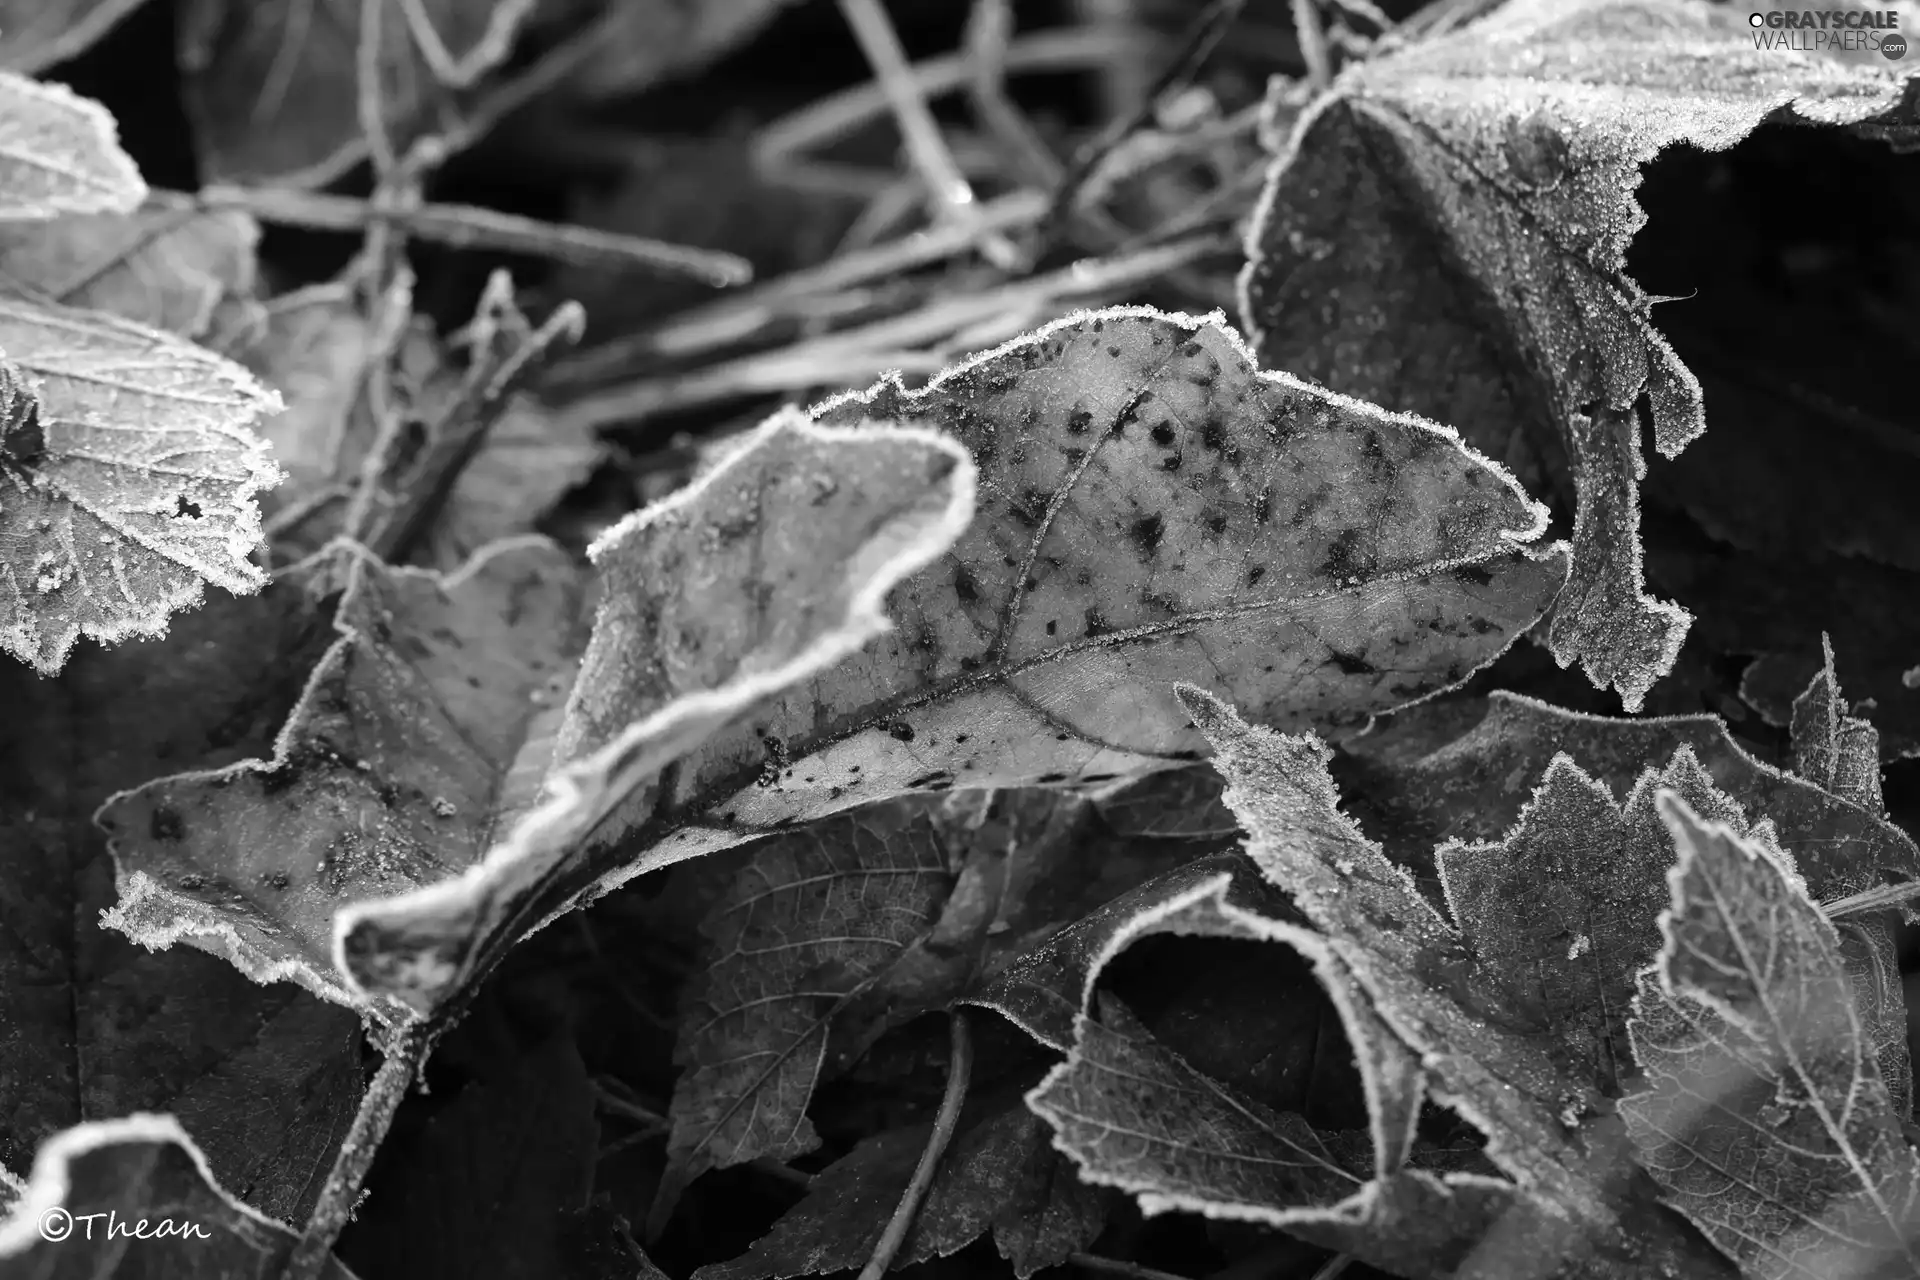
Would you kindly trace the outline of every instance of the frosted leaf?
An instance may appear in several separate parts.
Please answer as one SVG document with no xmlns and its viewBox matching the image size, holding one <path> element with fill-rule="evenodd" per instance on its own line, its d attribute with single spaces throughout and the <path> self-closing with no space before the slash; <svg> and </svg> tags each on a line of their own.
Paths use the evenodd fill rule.
<svg viewBox="0 0 1920 1280">
<path fill-rule="evenodd" d="M 1464 27 L 1353 66 L 1293 131 L 1276 163 L 1250 241 L 1243 308 L 1263 358 L 1354 395 L 1456 424 L 1473 444 L 1534 476 L 1565 467 L 1577 500 L 1571 582 L 1547 633 L 1559 661 L 1580 661 L 1597 685 L 1616 688 L 1630 711 L 1672 663 L 1690 621 L 1686 611 L 1645 594 L 1639 552 L 1640 407 L 1646 405 L 1658 450 L 1671 457 L 1705 428 L 1699 384 L 1650 321 L 1652 301 L 1625 274 L 1624 252 L 1644 218 L 1633 197 L 1642 164 L 1675 143 L 1723 151 L 1776 112 L 1831 126 L 1872 120 L 1899 103 L 1906 74 L 1897 64 L 1854 66 L 1756 45 L 1744 11 L 1682 0 L 1515 0 Z"/>
<path fill-rule="evenodd" d="M 1757 1280 L 1826 1280 L 1830 1277 L 1908 1275 L 1920 1270 L 1920 1168 L 1875 1065 L 1872 1041 L 1859 1019 L 1834 930 L 1806 895 L 1805 886 L 1765 839 L 1746 839 L 1724 825 L 1700 818 L 1678 797 L 1662 794 L 1659 807 L 1680 852 L 1670 878 L 1671 904 L 1659 919 L 1664 942 L 1658 961 L 1641 976 L 1629 1030 L 1650 1086 L 1621 1104 L 1640 1157 L 1676 1207 Z"/>
<path fill-rule="evenodd" d="M 74 58 L 104 36 L 113 26 L 138 7 L 144 0 L 0 0 L 0 68 L 30 74 Z"/>
<path fill-rule="evenodd" d="M 113 119 L 105 109 L 58 84 L 36 82 L 15 73 L 0 71 L 0 194 L 0 219 L 44 219 L 70 214 L 131 211 L 147 196 L 147 188 L 133 160 L 120 148 Z"/>
<path fill-rule="evenodd" d="M 58 671 L 81 634 L 106 642 L 163 633 L 169 613 L 199 603 L 206 582 L 240 594 L 259 589 L 266 575 L 249 557 L 263 539 L 255 495 L 279 479 L 251 425 L 280 406 L 277 397 L 236 365 L 172 336 L 101 313 L 0 299 L 0 350 L 22 374 L 38 402 L 36 437 L 15 423 L 0 459 L 0 525 L 6 549 L 0 564 L 0 646 L 48 676 Z"/>
</svg>

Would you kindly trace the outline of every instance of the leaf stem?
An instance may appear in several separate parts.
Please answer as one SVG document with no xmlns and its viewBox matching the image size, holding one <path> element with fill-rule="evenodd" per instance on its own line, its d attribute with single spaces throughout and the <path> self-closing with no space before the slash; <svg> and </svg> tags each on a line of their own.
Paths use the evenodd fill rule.
<svg viewBox="0 0 1920 1280">
<path fill-rule="evenodd" d="M 859 1280 L 882 1280 L 904 1242 L 936 1174 L 940 1162 L 956 1130 L 969 1087 L 973 1052 L 970 1027 L 964 1010 L 956 1008 L 950 1011 L 950 1058 L 946 1087 L 932 1132 L 910 1182 L 873 1253 L 859 1276 Z"/>
<path fill-rule="evenodd" d="M 423 1021 L 405 1025 L 388 1041 L 386 1056 L 369 1085 L 301 1237 L 290 1255 L 281 1280 L 317 1280 L 322 1275 L 334 1246 L 351 1215 L 376 1154 L 396 1112 L 425 1061 L 438 1034 L 435 1024 Z"/>
<path fill-rule="evenodd" d="M 196 199 L 203 209 L 240 209 L 266 222 L 329 231 L 361 231 L 382 218 L 403 227 L 409 235 L 458 249 L 472 248 L 532 254 L 581 266 L 634 265 L 691 276 L 716 287 L 744 284 L 752 278 L 752 265 L 739 255 L 678 245 L 642 237 L 548 222 L 471 205 L 428 202 L 392 211 L 377 209 L 371 200 L 343 195 L 286 188 L 252 189 L 218 185 L 202 192 Z"/>
<path fill-rule="evenodd" d="M 1124 1277 L 1128 1280 L 1187 1280 L 1187 1278 L 1135 1262 L 1107 1258 L 1083 1252 L 1073 1252 L 1066 1260 L 1072 1265 L 1083 1270 Z"/>
</svg>

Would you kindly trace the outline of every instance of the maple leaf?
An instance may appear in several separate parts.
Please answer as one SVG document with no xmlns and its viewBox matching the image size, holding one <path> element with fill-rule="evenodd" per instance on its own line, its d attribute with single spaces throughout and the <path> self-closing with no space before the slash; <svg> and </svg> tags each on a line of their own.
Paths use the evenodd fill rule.
<svg viewBox="0 0 1920 1280">
<path fill-rule="evenodd" d="M 1672 663 L 1691 619 L 1684 609 L 1647 596 L 1641 574 L 1637 486 L 1644 473 L 1637 405 L 1647 403 L 1657 449 L 1670 458 L 1704 430 L 1699 384 L 1648 320 L 1652 300 L 1625 275 L 1625 251 L 1644 218 L 1633 197 L 1642 164 L 1673 143 L 1725 150 L 1776 112 L 1831 126 L 1883 117 L 1899 101 L 1905 74 L 1893 66 L 1850 66 L 1758 45 L 1736 12 L 1691 0 L 1516 0 L 1457 30 L 1351 67 L 1322 101 L 1302 115 L 1276 163 L 1250 241 L 1242 307 L 1262 357 L 1365 399 L 1459 424 L 1483 450 L 1540 469 L 1563 457 L 1577 498 L 1571 585 L 1554 612 L 1547 638 L 1562 664 L 1579 660 L 1597 685 L 1616 688 L 1630 711 Z M 1558 439 L 1530 438 L 1534 421 L 1553 421 Z"/>
<path fill-rule="evenodd" d="M 1044 1124 L 1016 1100 L 1011 1106 L 970 1102 L 925 1199 L 892 1265 L 896 1268 L 950 1255 L 990 1230 L 1000 1253 L 1020 1279 L 1061 1263 L 1099 1234 L 1107 1215 L 1107 1193 L 1082 1183 L 1047 1142 Z M 696 1280 L 762 1280 L 845 1271 L 860 1267 L 871 1255 L 927 1142 L 931 1122 L 886 1131 L 866 1139 L 811 1180 L 805 1197 L 739 1258 L 699 1269 Z"/>
<path fill-rule="evenodd" d="M 1677 796 L 1662 794 L 1658 804 L 1680 854 L 1670 875 L 1671 905 L 1659 918 L 1664 941 L 1657 962 L 1642 975 L 1629 1030 L 1650 1087 L 1623 1100 L 1622 1109 L 1639 1154 L 1672 1203 L 1755 1278 L 1908 1275 L 1920 1269 L 1920 1167 L 1876 1067 L 1871 1036 L 1857 1014 L 1835 931 L 1809 898 L 1803 881 L 1764 836 L 1749 837 L 1698 815 Z"/>
<path fill-rule="evenodd" d="M 239 210 L 201 210 L 154 198 L 132 212 L 68 216 L 44 221 L 0 223 L 0 289 L 28 300 L 41 299 L 105 312 L 191 339 L 207 337 L 221 311 L 240 311 L 250 300 L 256 284 L 256 248 L 261 230 L 252 218 Z"/>
<path fill-rule="evenodd" d="M 1484 883 L 1472 886 L 1473 912 L 1454 925 L 1420 894 L 1407 870 L 1395 865 L 1340 808 L 1338 793 L 1325 768 L 1331 750 L 1311 736 L 1289 737 L 1246 725 L 1228 706 L 1190 685 L 1179 695 L 1215 748 L 1214 763 L 1229 783 L 1224 797 L 1247 832 L 1247 855 L 1320 931 L 1339 966 L 1326 981 L 1337 1000 L 1366 1002 L 1395 1038 L 1417 1054 L 1432 1098 L 1456 1109 L 1487 1136 L 1486 1155 L 1515 1182 L 1535 1252 L 1550 1260 L 1546 1273 L 1611 1274 L 1607 1268 L 1712 1267 L 1699 1241 L 1651 1210 L 1651 1188 L 1631 1174 L 1623 1135 L 1603 1089 L 1610 1081 L 1572 1067 L 1606 1059 L 1598 1029 L 1567 1025 L 1568 995 L 1586 951 L 1553 935 L 1540 953 L 1524 956 L 1525 931 L 1488 928 L 1481 904 L 1497 898 Z M 1634 899 L 1630 883 L 1608 890 L 1617 904 L 1598 914 L 1622 924 L 1591 972 L 1610 984 L 1627 949 Z M 1696 763 L 1682 755 L 1655 783 L 1685 787 L 1721 812 L 1737 813 L 1732 801 L 1715 793 Z M 1515 837 L 1520 852 L 1550 824 L 1543 809 Z M 1525 895 L 1525 876 L 1510 865 L 1502 869 L 1518 883 L 1508 893 Z M 1553 826 L 1570 827 L 1576 819 L 1553 814 Z M 1559 977 L 1540 984 L 1534 967 Z M 1463 879 L 1476 870 L 1462 857 Z"/>
<path fill-rule="evenodd" d="M 325 186 L 364 156 L 356 79 L 363 13 L 379 14 L 377 102 L 383 121 L 404 149 L 407 134 L 451 91 L 468 88 L 509 53 L 533 0 L 494 0 L 478 5 L 435 0 L 412 8 L 427 21 L 416 31 L 406 5 L 384 4 L 369 9 L 357 0 L 192 0 L 180 15 L 177 52 L 185 83 L 185 101 L 205 179 L 301 187 Z"/>
<path fill-rule="evenodd" d="M 0 460 L 0 518 L 9 546 L 0 570 L 0 646 L 48 676 L 58 671 L 80 634 L 108 642 L 163 632 L 170 612 L 199 602 L 207 581 L 237 593 L 255 592 L 266 577 L 248 558 L 262 537 L 254 495 L 278 478 L 250 424 L 278 407 L 278 399 L 236 365 L 169 335 L 101 313 L 0 300 L 0 351 L 23 372 L 37 402 L 37 428 L 30 448 L 15 429 Z"/>
<path fill-rule="evenodd" d="M 0 841 L 9 869 L 0 882 L 0 1130 L 0 1162 L 24 1175 L 37 1145 L 65 1127 L 140 1111 L 171 1111 L 198 1136 L 222 1183 L 266 1214 L 294 1219 L 309 1209 L 363 1089 L 359 1019 L 290 985 L 259 987 L 223 960 L 184 947 L 154 955 L 95 922 L 115 901 L 112 861 L 89 815 L 112 792 L 141 783 L 167 764 L 209 767 L 271 750 L 273 737 L 331 636 L 329 606 L 292 589 L 273 588 L 253 597 L 219 597 L 177 620 L 164 641 L 81 652 L 56 682 L 14 663 L 0 666 L 0 704 L 9 707 L 9 729 L 0 736 Z"/>
<path fill-rule="evenodd" d="M 0 165 L 0 219 L 47 219 L 64 215 L 131 211 L 147 196 L 147 189 L 134 162 L 120 147 L 113 118 L 101 105 L 72 93 L 62 85 L 36 82 L 13 72 L 0 72 Z"/>
<path fill-rule="evenodd" d="M 531 802 L 548 762 L 554 728 L 577 652 L 583 588 L 568 556 L 554 544 L 531 538 L 496 544 L 452 575 L 385 566 L 349 543 L 286 571 L 286 587 L 338 599 L 334 642 L 314 668 L 268 759 L 246 759 L 214 770 L 166 777 L 112 797 L 98 813 L 119 869 L 121 900 L 102 922 L 153 948 L 183 939 L 224 956 L 258 982 L 290 977 L 321 997 L 381 1014 L 342 981 L 332 965 L 334 912 L 348 902 L 438 881 L 464 870 L 484 854 L 495 830 Z"/>
<path fill-rule="evenodd" d="M 119 1119 L 87 1123 L 64 1131 L 41 1147 L 31 1178 L 8 1218 L 0 1223 L 0 1266 L 10 1273 L 59 1278 L 133 1273 L 160 1278 L 212 1276 L 272 1280 L 280 1274 L 299 1236 L 281 1223 L 256 1212 L 221 1188 L 202 1153 L 173 1116 L 138 1112 Z M 330 1256 L 319 1274 L 327 1280 L 354 1280 L 351 1272 Z"/>
</svg>

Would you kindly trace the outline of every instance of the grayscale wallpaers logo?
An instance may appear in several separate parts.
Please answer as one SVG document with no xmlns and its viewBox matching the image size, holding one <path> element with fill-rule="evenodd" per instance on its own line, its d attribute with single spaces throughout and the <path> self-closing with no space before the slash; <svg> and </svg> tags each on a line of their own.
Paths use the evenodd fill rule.
<svg viewBox="0 0 1920 1280">
<path fill-rule="evenodd" d="M 1782 10 L 1749 13 L 1756 49 L 1788 49 L 1804 52 L 1827 52 L 1845 50 L 1877 51 L 1889 59 L 1901 59 L 1907 52 L 1907 40 L 1899 28 L 1899 14 L 1896 10 L 1832 9 L 1824 10 Z"/>
</svg>

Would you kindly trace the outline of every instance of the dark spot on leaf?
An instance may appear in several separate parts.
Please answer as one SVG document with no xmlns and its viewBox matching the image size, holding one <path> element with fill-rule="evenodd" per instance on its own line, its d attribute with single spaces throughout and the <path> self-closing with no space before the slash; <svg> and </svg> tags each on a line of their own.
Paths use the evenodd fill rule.
<svg viewBox="0 0 1920 1280">
<path fill-rule="evenodd" d="M 948 770 L 939 770 L 910 780 L 905 785 L 911 789 L 915 789 L 931 787 L 944 780 L 950 786 L 953 775 Z"/>
<path fill-rule="evenodd" d="M 1493 572 L 1480 565 L 1462 565 L 1452 571 L 1454 578 L 1463 583 L 1478 586 L 1488 586 L 1493 580 Z"/>
<path fill-rule="evenodd" d="M 1164 523 L 1161 515 L 1153 514 L 1144 517 L 1134 522 L 1129 530 L 1129 536 L 1135 544 L 1143 559 L 1152 559 L 1156 554 L 1164 533 Z"/>
<path fill-rule="evenodd" d="M 911 725 L 904 721 L 896 721 L 887 726 L 888 733 L 894 738 L 903 742 L 912 742 L 915 738 L 915 732 Z"/>
<path fill-rule="evenodd" d="M 1052 636 L 1057 634 L 1057 620 L 1049 620 L 1045 626 L 1045 631 L 1047 635 Z"/>
<path fill-rule="evenodd" d="M 1038 784 L 1050 784 L 1064 782 L 1067 778 L 1067 774 L 1056 772 L 1049 772 L 1039 776 L 1036 780 Z"/>
<path fill-rule="evenodd" d="M 151 838 L 158 840 L 179 841 L 185 837 L 185 824 L 178 812 L 169 807 L 163 805 L 155 807 L 150 819 L 149 830 Z"/>
<path fill-rule="evenodd" d="M 1341 531 L 1329 545 L 1326 557 L 1319 570 L 1321 574 L 1343 581 L 1370 573 L 1375 566 L 1375 558 L 1370 554 L 1363 552 L 1360 546 L 1361 532 L 1353 527 Z"/>
<path fill-rule="evenodd" d="M 1092 412 L 1081 405 L 1073 409 L 1068 415 L 1066 421 L 1066 430 L 1072 434 L 1083 434 L 1090 429 L 1092 421 Z"/>
<path fill-rule="evenodd" d="M 1164 447 L 1174 445 L 1176 438 L 1176 434 L 1169 422 L 1163 421 L 1152 428 L 1150 434 L 1153 441 Z"/>
<path fill-rule="evenodd" d="M 968 567 L 963 564 L 955 567 L 953 581 L 957 597 L 964 603 L 973 603 L 979 599 L 979 591 L 977 581 Z"/>
<path fill-rule="evenodd" d="M 1253 512 L 1255 520 L 1259 523 L 1266 524 L 1271 522 L 1272 514 L 1272 493 L 1270 487 L 1262 490 L 1255 499 L 1253 505 Z"/>
<path fill-rule="evenodd" d="M 1249 571 L 1247 577 L 1247 586 L 1257 585 L 1263 578 L 1268 570 L 1262 565 L 1255 565 Z"/>
<path fill-rule="evenodd" d="M 188 499 L 185 495 L 180 495 L 178 499 L 175 513 L 176 517 L 180 517 L 197 519 L 202 517 L 202 509 L 198 504 Z"/>
<path fill-rule="evenodd" d="M 1122 353 L 1122 348 L 1116 344 L 1111 344 L 1107 346 L 1106 351 L 1110 358 L 1118 359 Z"/>
<path fill-rule="evenodd" d="M 1210 533 L 1217 536 L 1225 533 L 1229 523 L 1227 517 L 1218 513 L 1213 513 L 1204 517 L 1204 523 Z"/>
<path fill-rule="evenodd" d="M 1378 668 L 1361 656 L 1332 649 L 1326 664 L 1334 665 L 1342 674 L 1355 675 L 1365 675 L 1378 674 Z"/>
<path fill-rule="evenodd" d="M 1112 633 L 1117 630 L 1106 621 L 1100 613 L 1097 607 L 1089 606 L 1085 612 L 1085 636 L 1094 637 Z"/>
</svg>

